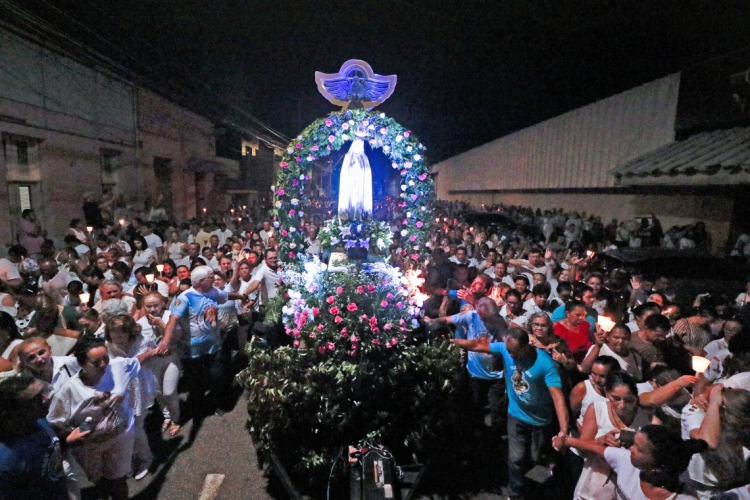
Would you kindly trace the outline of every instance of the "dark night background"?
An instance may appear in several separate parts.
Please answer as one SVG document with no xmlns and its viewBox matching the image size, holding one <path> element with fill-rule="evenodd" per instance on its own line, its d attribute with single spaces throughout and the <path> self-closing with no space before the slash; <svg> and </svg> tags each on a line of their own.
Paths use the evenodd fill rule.
<svg viewBox="0 0 750 500">
<path fill-rule="evenodd" d="M 27 0 L 18 3 L 40 18 L 143 76 L 148 83 L 192 101 L 194 107 L 246 118 L 251 114 L 286 135 L 295 136 L 306 124 L 334 109 L 318 92 L 314 82 L 314 71 L 336 72 L 345 60 L 358 57 L 369 62 L 377 74 L 398 74 L 396 93 L 380 108 L 416 133 L 427 147 L 432 163 L 561 113 L 706 60 L 750 46 L 750 2 L 725 0 L 441 0 L 319 1 L 295 0 L 153 0 L 96 2 L 92 0 Z"/>
</svg>

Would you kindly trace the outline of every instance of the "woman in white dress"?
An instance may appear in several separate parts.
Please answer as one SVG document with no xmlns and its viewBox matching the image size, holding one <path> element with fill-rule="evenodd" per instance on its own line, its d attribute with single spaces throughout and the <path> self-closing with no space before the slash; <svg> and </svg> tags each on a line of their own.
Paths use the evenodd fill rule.
<svg viewBox="0 0 750 500">
<path fill-rule="evenodd" d="M 72 453 L 90 480 L 96 484 L 100 497 L 124 500 L 128 498 L 127 476 L 130 474 L 134 440 L 134 413 L 131 396 L 128 386 L 138 375 L 140 365 L 136 358 L 121 358 L 110 360 L 104 340 L 84 337 L 75 347 L 74 354 L 81 368 L 55 395 L 46 418 L 63 440 L 72 433 L 92 429 L 79 446 L 73 448 Z"/>
<path fill-rule="evenodd" d="M 180 237 L 179 233 L 175 230 L 170 233 L 169 240 L 167 244 L 165 245 L 167 249 L 168 258 L 174 261 L 178 261 L 184 258 L 187 254 L 187 243 L 180 241 Z"/>
</svg>

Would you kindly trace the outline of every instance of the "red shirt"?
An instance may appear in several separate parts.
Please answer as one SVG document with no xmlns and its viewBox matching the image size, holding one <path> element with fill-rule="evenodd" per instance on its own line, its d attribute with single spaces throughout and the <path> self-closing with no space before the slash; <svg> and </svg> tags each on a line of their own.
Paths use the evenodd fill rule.
<svg viewBox="0 0 750 500">
<path fill-rule="evenodd" d="M 575 331 L 571 330 L 564 326 L 562 322 L 558 322 L 553 325 L 554 333 L 565 340 L 573 353 L 576 361 L 580 363 L 584 358 L 587 351 L 593 345 L 589 334 L 590 324 L 585 320 L 580 323 Z"/>
</svg>

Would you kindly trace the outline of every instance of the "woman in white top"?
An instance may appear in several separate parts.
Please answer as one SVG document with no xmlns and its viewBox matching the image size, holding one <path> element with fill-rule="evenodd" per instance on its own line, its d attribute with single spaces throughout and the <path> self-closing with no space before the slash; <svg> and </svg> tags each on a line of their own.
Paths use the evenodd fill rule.
<svg viewBox="0 0 750 500">
<path fill-rule="evenodd" d="M 107 349 L 111 359 L 120 358 L 136 358 L 141 364 L 141 369 L 135 381 L 131 385 L 132 397 L 135 420 L 134 460 L 136 465 L 135 472 L 135 479 L 139 480 L 146 476 L 153 458 L 148 442 L 144 426 L 149 407 L 153 404 L 155 393 L 159 390 L 155 375 L 150 368 L 150 362 L 155 354 L 156 342 L 141 335 L 140 328 L 131 315 L 124 314 L 110 318 L 105 324 L 105 336 Z"/>
<path fill-rule="evenodd" d="M 750 483 L 750 473 L 747 466 L 747 461 L 750 456 L 750 450 L 745 445 L 747 441 L 747 431 L 750 426 L 750 392 L 740 389 L 725 388 L 722 384 L 715 384 L 709 393 L 707 406 L 691 404 L 684 407 L 682 413 L 682 439 L 700 439 L 706 442 L 709 449 L 692 457 L 688 469 L 690 484 L 697 490 L 699 499 L 708 499 L 715 494 L 734 487 Z"/>
<path fill-rule="evenodd" d="M 187 243 L 180 241 L 180 234 L 176 231 L 172 231 L 169 236 L 169 240 L 165 246 L 167 250 L 168 257 L 174 261 L 178 261 L 184 258 L 187 254 Z"/>
<path fill-rule="evenodd" d="M 153 249 L 149 248 L 145 239 L 142 236 L 138 235 L 132 241 L 134 250 L 132 258 L 133 268 L 136 269 L 144 266 L 148 266 L 157 261 L 156 254 Z"/>
<path fill-rule="evenodd" d="M 619 446 L 626 441 L 625 432 L 636 431 L 649 424 L 651 412 L 640 407 L 637 388 L 634 381 L 629 375 L 615 371 L 608 374 L 605 384 L 606 402 L 593 402 L 586 411 L 580 435 L 581 440 L 594 441 L 605 446 Z M 584 468 L 576 487 L 574 497 L 578 500 L 599 500 L 613 497 L 615 492 L 615 482 L 611 477 L 613 471 L 603 458 L 594 455 L 585 457 Z"/>
<path fill-rule="evenodd" d="M 180 372 L 180 362 L 178 353 L 170 351 L 169 354 L 148 359 L 149 367 L 155 375 L 159 390 L 156 400 L 161 408 L 164 419 L 161 432 L 168 431 L 171 436 L 177 435 L 180 430 L 180 407 L 179 394 L 177 389 Z M 156 344 L 160 342 L 169 319 L 171 313 L 165 309 L 166 304 L 163 296 L 157 292 L 150 292 L 143 297 L 143 307 L 147 313 L 137 321 L 141 328 L 141 335 Z"/>
<path fill-rule="evenodd" d="M 569 447 L 573 447 L 592 456 L 602 457 L 617 475 L 612 496 L 598 495 L 597 500 L 623 499 L 634 500 L 696 500 L 695 496 L 680 482 L 679 477 L 687 466 L 693 453 L 705 448 L 705 443 L 693 441 L 684 441 L 675 433 L 667 431 L 663 426 L 647 425 L 635 433 L 632 446 L 626 448 L 616 439 L 617 431 L 611 431 L 610 436 L 616 446 L 608 446 L 599 442 L 560 435 L 553 438 L 553 445 L 559 452 Z"/>
<path fill-rule="evenodd" d="M 134 435 L 134 414 L 128 386 L 136 377 L 141 367 L 136 358 L 121 358 L 110 360 L 104 341 L 85 337 L 75 346 L 74 354 L 82 369 L 58 390 L 51 403 L 47 419 L 61 438 L 65 438 L 75 430 L 79 432 L 86 430 L 79 428 L 85 424 L 93 429 L 72 452 L 90 480 L 96 484 L 100 497 L 124 500 L 128 498 L 127 477 L 131 471 Z"/>
<path fill-rule="evenodd" d="M 583 424 L 583 419 L 589 406 L 595 402 L 608 402 L 605 391 L 605 384 L 608 374 L 614 371 L 619 371 L 619 365 L 615 359 L 609 356 L 598 356 L 594 361 L 588 379 L 577 384 L 572 390 L 570 396 L 570 405 L 572 413 L 577 419 L 576 421 L 579 431 Z"/>
</svg>

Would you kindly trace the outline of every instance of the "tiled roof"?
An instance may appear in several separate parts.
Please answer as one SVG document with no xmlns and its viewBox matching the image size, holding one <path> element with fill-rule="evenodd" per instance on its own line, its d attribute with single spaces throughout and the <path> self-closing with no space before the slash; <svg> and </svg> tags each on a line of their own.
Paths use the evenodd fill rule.
<svg viewBox="0 0 750 500">
<path fill-rule="evenodd" d="M 713 175 L 723 170 L 731 174 L 746 171 L 750 172 L 750 127 L 739 127 L 725 130 L 717 130 L 695 134 L 686 139 L 673 142 L 627 162 L 610 171 L 617 177 L 636 177 L 671 175 L 691 175 L 699 173 Z"/>
</svg>

